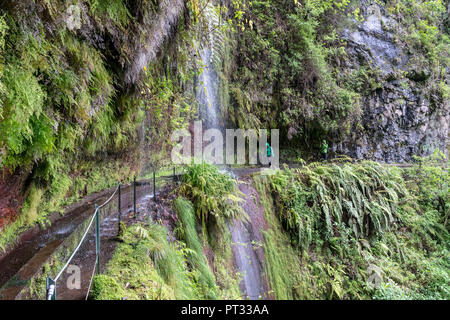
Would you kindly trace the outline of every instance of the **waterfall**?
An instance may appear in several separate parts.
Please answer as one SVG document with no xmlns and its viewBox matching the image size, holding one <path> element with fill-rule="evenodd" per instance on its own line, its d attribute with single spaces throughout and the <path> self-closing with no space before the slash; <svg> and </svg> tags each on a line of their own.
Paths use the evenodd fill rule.
<svg viewBox="0 0 450 320">
<path fill-rule="evenodd" d="M 202 18 L 204 19 L 202 27 L 208 31 L 207 36 L 199 43 L 195 43 L 199 58 L 201 59 L 202 69 L 197 81 L 197 91 L 196 98 L 199 105 L 199 116 L 202 121 L 204 130 L 212 128 L 225 132 L 220 120 L 221 112 L 221 102 L 217 94 L 220 89 L 220 80 L 216 68 L 222 58 L 223 36 L 218 30 L 220 30 L 220 14 L 210 2 L 206 6 Z M 252 230 L 252 223 L 255 221 L 245 222 L 237 220 L 228 221 L 228 227 L 231 234 L 234 264 L 241 277 L 240 288 L 243 297 L 249 299 L 259 299 L 266 296 L 262 277 L 261 262 L 254 249 L 253 243 L 262 239 L 256 239 Z M 255 212 L 248 213 L 251 221 L 253 219 Z M 231 170 L 225 170 L 225 174 L 232 174 Z M 247 211 L 250 207 L 246 204 L 243 208 Z"/>
<path fill-rule="evenodd" d="M 218 101 L 216 93 L 217 92 L 219 83 L 217 74 L 211 62 L 211 50 L 207 48 L 200 50 L 200 55 L 203 65 L 203 70 L 198 79 L 197 98 L 200 108 L 200 116 L 203 121 L 206 128 L 214 128 L 219 129 L 220 127 L 218 117 L 220 113 L 220 101 Z"/>
<path fill-rule="evenodd" d="M 202 15 L 203 21 L 200 25 L 202 28 L 201 34 L 206 31 L 208 32 L 202 39 L 201 43 L 195 43 L 196 48 L 201 62 L 201 72 L 198 78 L 197 93 L 196 97 L 199 104 L 199 114 L 206 128 L 210 128 L 221 129 L 219 119 L 220 113 L 220 101 L 217 96 L 217 93 L 220 88 L 220 81 L 215 67 L 221 59 L 220 54 L 220 47 L 223 42 L 223 38 L 219 30 L 222 23 L 219 14 L 212 3 L 208 1 Z"/>
</svg>

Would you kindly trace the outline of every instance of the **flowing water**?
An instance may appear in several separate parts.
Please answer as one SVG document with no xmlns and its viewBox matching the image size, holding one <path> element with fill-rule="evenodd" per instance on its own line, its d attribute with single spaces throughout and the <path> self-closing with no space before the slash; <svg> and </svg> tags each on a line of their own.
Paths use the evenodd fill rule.
<svg viewBox="0 0 450 320">
<path fill-rule="evenodd" d="M 262 277 L 262 264 L 263 256 L 262 249 L 258 250 L 255 247 L 255 243 L 261 243 L 262 237 L 255 237 L 255 233 L 259 233 L 259 230 L 255 231 L 252 226 L 255 215 L 247 212 L 251 221 L 245 222 L 237 220 L 230 221 L 228 224 L 230 230 L 232 241 L 232 248 L 235 266 L 241 277 L 240 288 L 243 297 L 247 299 L 260 299 L 266 296 L 267 288 Z M 207 8 L 205 16 L 207 20 L 207 24 L 209 33 L 206 41 L 203 41 L 198 49 L 199 55 L 202 61 L 203 68 L 198 80 L 197 96 L 196 97 L 199 104 L 199 114 L 205 129 L 213 128 L 225 133 L 224 128 L 220 125 L 221 105 L 218 94 L 220 87 L 220 80 L 215 69 L 214 54 L 216 38 L 220 38 L 215 30 L 218 30 L 217 20 L 212 9 Z M 228 167 L 221 171 L 234 176 L 232 172 Z M 246 210 L 251 207 L 247 205 L 243 207 Z"/>
<path fill-rule="evenodd" d="M 261 299 L 264 295 L 263 282 L 262 284 L 260 265 L 259 261 L 253 246 L 252 236 L 249 224 L 238 220 L 234 220 L 229 224 L 232 240 L 232 249 L 236 266 L 239 271 L 242 278 L 240 285 L 241 293 L 244 298 L 252 300 Z"/>
<path fill-rule="evenodd" d="M 84 222 L 94 213 L 94 203 L 103 203 L 113 191 L 106 190 L 97 194 L 92 194 L 79 203 L 69 206 L 64 217 L 56 214 L 50 217 L 51 224 L 47 229 L 37 226 L 22 234 L 18 241 L 18 245 L 10 251 L 0 256 L 0 299 L 14 299 L 24 287 L 27 280 L 37 272 L 63 241 L 67 239 Z M 63 286 L 58 288 L 59 299 L 81 299 L 85 297 L 95 256 L 95 243 L 92 227 L 90 234 L 71 263 L 81 267 L 82 275 L 82 286 L 80 290 L 68 290 Z M 101 260 L 106 263 L 110 258 L 116 245 L 115 237 L 118 229 L 118 216 L 113 213 L 119 211 L 114 206 L 112 215 L 106 215 L 100 225 L 102 245 Z M 133 191 L 132 186 L 124 186 L 122 190 L 121 216 L 124 223 L 130 220 L 130 214 L 133 210 Z M 153 188 L 148 185 L 144 185 L 136 187 L 137 199 L 137 211 L 146 213 L 144 209 L 153 198 Z M 25 282 L 17 285 L 14 281 L 9 285 L 7 280 L 23 277 Z M 116 206 L 116 198 L 109 205 Z M 140 218 L 145 216 L 141 214 Z"/>
<path fill-rule="evenodd" d="M 254 205 L 252 198 L 248 196 L 243 207 L 251 220 L 245 222 L 234 220 L 228 223 L 233 243 L 232 248 L 236 268 L 242 277 L 240 287 L 243 297 L 250 299 L 257 299 L 266 297 L 267 287 L 266 281 L 263 276 L 263 263 L 264 259 L 262 247 L 257 245 L 263 241 L 260 231 L 262 215 Z M 199 57 L 202 62 L 202 71 L 198 78 L 197 97 L 199 104 L 199 114 L 206 128 L 214 128 L 224 132 L 224 128 L 220 125 L 221 105 L 218 94 L 220 87 L 220 79 L 215 68 L 217 55 L 216 43 L 222 40 L 217 32 L 217 15 L 210 5 L 206 15 L 208 28 L 208 35 L 198 48 Z M 0 257 L 0 270 L 5 271 L 0 278 L 0 286 L 4 284 L 18 269 L 30 259 L 42 248 L 56 240 L 61 241 L 69 235 L 77 225 L 86 219 L 92 212 L 93 201 L 87 201 L 84 205 L 76 208 L 69 214 L 61 218 L 55 219 L 54 223 L 46 230 L 37 229 L 28 235 L 29 239 L 25 239 L 18 248 L 6 256 Z M 117 218 L 107 216 L 102 225 L 102 244 L 103 248 L 114 245 L 111 240 L 117 229 Z M 93 247 L 94 240 L 91 235 L 85 244 L 86 250 L 80 250 L 79 262 L 88 260 L 92 262 L 95 254 Z M 76 292 L 76 298 L 73 292 L 59 289 L 59 293 L 67 299 L 84 298 L 85 291 Z M 139 197 L 139 203 L 146 203 L 152 199 L 148 194 L 143 198 Z M 88 276 L 93 265 L 92 263 L 85 266 Z M 232 174 L 231 170 L 224 169 L 228 174 Z M 111 246 L 111 250 L 103 250 L 106 252 L 113 253 Z M 105 257 L 101 260 L 106 261 L 111 257 Z M 88 281 L 89 277 L 86 276 L 83 282 Z M 121 213 L 127 216 L 128 211 Z M 129 206 L 128 202 L 121 205 Z M 100 202 L 102 198 L 94 199 Z"/>
<path fill-rule="evenodd" d="M 217 75 L 211 62 L 211 50 L 207 49 L 200 50 L 200 55 L 203 65 L 203 71 L 199 77 L 199 87 L 197 90 L 197 99 L 201 108 L 200 113 L 203 122 L 206 127 L 219 129 L 218 115 L 220 111 L 218 102 L 215 93 L 217 89 L 218 79 Z"/>
</svg>

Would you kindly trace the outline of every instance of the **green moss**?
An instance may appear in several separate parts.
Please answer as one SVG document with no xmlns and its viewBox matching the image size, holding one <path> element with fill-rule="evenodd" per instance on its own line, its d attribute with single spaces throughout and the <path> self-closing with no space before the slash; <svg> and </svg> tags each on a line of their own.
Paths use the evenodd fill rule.
<svg viewBox="0 0 450 320">
<path fill-rule="evenodd" d="M 208 299 L 217 299 L 217 290 L 215 278 L 209 267 L 208 262 L 204 254 L 202 245 L 199 239 L 196 228 L 196 222 L 193 205 L 185 199 L 181 198 L 177 198 L 174 203 L 175 208 L 181 223 L 181 227 L 183 231 L 184 240 L 186 243 L 187 248 L 193 251 L 189 256 L 189 260 L 192 265 L 193 269 L 197 270 L 199 274 L 198 277 L 199 286 L 203 292 L 203 296 Z"/>
<path fill-rule="evenodd" d="M 37 216 L 31 220 L 47 224 L 46 216 L 53 211 L 60 211 L 62 206 L 88 193 L 99 191 L 131 176 L 130 169 L 135 171 L 142 165 L 138 163 L 137 143 L 129 143 L 135 140 L 137 128 L 141 126 L 144 118 L 142 101 L 128 93 L 121 96 L 119 105 L 111 101 L 114 93 L 113 83 L 117 82 L 112 71 L 108 69 L 106 60 L 100 51 L 86 41 L 82 41 L 65 29 L 51 35 L 46 34 L 43 22 L 37 24 L 36 30 L 21 22 L 19 18 L 9 13 L 1 17 L 0 30 L 2 57 L 0 63 L 0 117 L 0 166 L 12 171 L 19 167 L 31 172 L 30 179 L 42 194 L 42 201 L 37 208 Z M 31 226 L 24 217 L 19 219 L 2 231 L 0 243 L 3 248 L 11 242 L 16 234 Z M 127 155 L 126 164 L 117 157 L 120 151 Z M 95 176 L 96 181 L 88 181 L 87 176 Z M 120 161 L 119 169 L 112 170 Z M 20 217 L 28 215 L 22 210 Z M 57 5 L 49 2 L 54 8 L 58 9 Z"/>
<path fill-rule="evenodd" d="M 266 261 L 271 286 L 277 298 L 322 299 L 380 299 L 391 298 L 426 299 L 448 299 L 449 288 L 446 284 L 449 274 L 447 264 L 449 233 L 444 226 L 448 198 L 438 192 L 446 186 L 436 183 L 436 178 L 445 184 L 445 172 L 438 167 L 421 169 L 428 173 L 422 177 L 397 168 L 385 168 L 379 165 L 364 162 L 360 164 L 340 164 L 339 169 L 332 164 L 324 165 L 312 164 L 294 172 L 287 170 L 268 177 L 254 177 L 255 185 L 261 196 L 269 229 L 264 232 Z M 366 209 L 371 216 L 361 219 L 365 225 L 374 232 L 361 233 L 355 216 L 363 214 Z M 373 215 L 379 213 L 378 208 L 388 216 L 378 219 L 385 222 L 377 227 Z M 356 203 L 366 197 L 371 197 L 370 206 L 361 209 Z M 326 197 L 323 188 L 338 188 Z M 429 185 L 426 192 L 415 187 L 419 184 Z M 327 201 L 337 200 L 330 208 L 327 216 Z M 352 189 L 352 179 L 356 179 L 357 189 Z M 345 170 L 351 172 L 351 179 L 346 178 Z M 337 213 L 337 208 L 345 213 L 341 218 Z M 377 183 L 377 188 L 370 191 L 370 185 Z M 387 196 L 390 201 L 377 203 Z M 338 183 L 338 179 L 345 179 L 346 183 Z M 348 202 L 354 202 L 354 212 Z M 356 219 L 352 224 L 347 219 Z M 325 184 L 319 188 L 320 181 Z M 313 179 L 314 172 L 319 173 Z"/>
<path fill-rule="evenodd" d="M 114 299 L 145 299 L 149 300 L 170 299 L 199 299 L 198 291 L 192 279 L 192 273 L 187 270 L 184 249 L 176 243 L 167 243 L 167 230 L 162 226 L 154 224 L 145 225 L 137 225 L 130 227 L 124 232 L 123 242 L 117 249 L 108 265 L 106 273 L 95 277 L 93 283 L 92 298 L 101 300 Z"/>
<path fill-rule="evenodd" d="M 130 18 L 130 14 L 127 8 L 122 0 L 89 0 L 90 11 L 92 12 L 94 16 L 98 16 L 103 17 L 106 15 L 114 22 L 118 25 L 122 26 L 126 26 Z"/>
</svg>

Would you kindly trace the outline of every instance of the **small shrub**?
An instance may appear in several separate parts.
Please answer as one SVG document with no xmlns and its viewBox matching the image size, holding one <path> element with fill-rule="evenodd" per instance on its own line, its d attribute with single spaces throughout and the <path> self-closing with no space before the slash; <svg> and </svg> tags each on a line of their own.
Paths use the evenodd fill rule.
<svg viewBox="0 0 450 320">
<path fill-rule="evenodd" d="M 226 173 L 220 172 L 218 168 L 212 165 L 205 163 L 200 164 L 192 164 L 187 167 L 182 179 L 182 183 L 178 190 L 180 194 L 191 200 L 194 205 L 195 211 L 204 228 L 206 228 L 206 222 L 211 215 L 217 218 L 245 218 L 245 214 L 239 204 L 242 200 L 239 196 L 240 192 L 237 187 L 236 180 Z"/>
</svg>

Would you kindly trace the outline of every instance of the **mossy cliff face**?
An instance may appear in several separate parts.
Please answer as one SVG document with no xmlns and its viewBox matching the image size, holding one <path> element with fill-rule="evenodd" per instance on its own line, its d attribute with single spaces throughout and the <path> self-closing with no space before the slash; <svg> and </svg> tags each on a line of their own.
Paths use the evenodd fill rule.
<svg viewBox="0 0 450 320">
<path fill-rule="evenodd" d="M 52 211 L 59 210 L 63 204 L 89 193 L 109 187 L 120 181 L 130 180 L 146 166 L 160 166 L 170 147 L 167 138 L 173 130 L 186 125 L 194 107 L 189 95 L 193 73 L 189 57 L 192 53 L 189 30 L 190 16 L 184 1 L 126 1 L 118 0 L 52 1 L 3 1 L 0 11 L 0 166 L 4 172 L 1 183 L 2 189 L 15 191 L 17 196 L 2 202 L 0 208 L 0 228 L 12 223 L 8 230 L 2 230 L 1 248 L 23 228 L 37 222 L 46 223 L 45 216 Z"/>
<path fill-rule="evenodd" d="M 321 138 L 327 138 L 331 143 L 332 151 L 361 158 L 392 162 L 408 161 L 416 154 L 430 154 L 436 148 L 446 151 L 450 118 L 449 93 L 449 54 L 448 1 L 415 1 L 405 0 L 383 1 L 305 1 L 259 1 L 245 2 L 232 10 L 241 22 L 235 30 L 233 55 L 227 71 L 230 77 L 230 104 L 226 114 L 228 120 L 241 126 L 278 127 L 289 140 L 286 144 L 317 155 Z"/>
<path fill-rule="evenodd" d="M 423 3 L 413 3 L 409 9 L 368 2 L 361 9 L 363 20 L 356 30 L 346 29 L 343 33 L 343 38 L 347 43 L 347 59 L 343 65 L 350 70 L 357 70 L 365 66 L 377 71 L 377 87 L 362 96 L 363 110 L 361 121 L 363 128 L 355 131 L 341 143 L 336 144 L 335 150 L 360 158 L 371 158 L 377 160 L 392 162 L 409 160 L 413 155 L 428 154 L 438 148 L 445 151 L 450 121 L 448 53 L 449 48 L 448 31 L 438 18 L 446 13 L 445 7 L 441 5 L 441 11 L 435 11 Z M 441 44 L 439 32 L 444 32 L 443 39 Z M 414 22 L 410 19 L 420 19 Z"/>
</svg>

